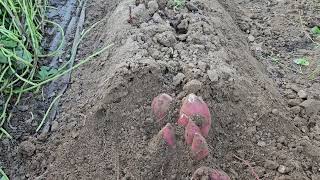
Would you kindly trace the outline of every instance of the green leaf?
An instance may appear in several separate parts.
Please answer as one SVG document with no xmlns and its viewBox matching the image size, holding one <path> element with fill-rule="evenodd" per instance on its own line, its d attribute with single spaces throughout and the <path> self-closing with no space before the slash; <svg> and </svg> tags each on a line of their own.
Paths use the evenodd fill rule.
<svg viewBox="0 0 320 180">
<path fill-rule="evenodd" d="M 319 26 L 316 26 L 311 29 L 311 33 L 315 35 L 320 35 L 320 30 Z"/>
<path fill-rule="evenodd" d="M 6 56 L 1 52 L 3 51 L 0 51 L 0 65 L 1 63 L 4 64 L 8 64 L 8 60 Z"/>
<path fill-rule="evenodd" d="M 24 50 L 20 48 L 17 48 L 16 52 L 17 56 L 25 60 L 26 60 L 26 61 L 31 63 L 32 61 L 32 56 L 29 52 Z"/>
<path fill-rule="evenodd" d="M 0 40 L 0 45 L 1 43 L 4 47 L 9 48 L 13 48 L 17 47 L 18 43 L 12 40 Z"/>
<path fill-rule="evenodd" d="M 310 64 L 308 60 L 309 59 L 303 58 L 298 58 L 300 59 L 296 59 L 295 58 L 294 63 L 299 64 L 297 65 L 308 66 Z"/>
<path fill-rule="evenodd" d="M 0 36 L 0 44 L 4 46 L 6 48 L 14 48 L 18 46 L 18 43 L 15 41 L 11 39 L 6 36 Z"/>
<path fill-rule="evenodd" d="M 51 68 L 46 66 L 42 66 L 40 69 L 40 71 L 38 73 L 38 77 L 40 80 L 44 80 L 46 79 L 50 76 L 56 74 L 58 72 L 57 69 Z"/>
<path fill-rule="evenodd" d="M 25 60 L 26 61 L 31 63 L 33 61 L 32 56 L 28 51 L 26 51 L 19 47 L 18 47 L 14 49 L 14 53 L 19 57 Z M 22 62 L 18 61 L 15 61 L 18 69 L 19 70 L 26 68 L 27 65 Z"/>
</svg>

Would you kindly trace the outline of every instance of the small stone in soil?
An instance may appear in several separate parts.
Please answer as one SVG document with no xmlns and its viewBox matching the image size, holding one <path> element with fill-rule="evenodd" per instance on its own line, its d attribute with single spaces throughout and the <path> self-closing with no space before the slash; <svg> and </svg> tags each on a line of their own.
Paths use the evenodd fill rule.
<svg viewBox="0 0 320 180">
<path fill-rule="evenodd" d="M 173 85 L 177 86 L 178 85 L 181 83 L 182 83 L 182 82 L 185 77 L 186 76 L 182 73 L 178 73 L 177 75 L 173 77 Z"/>
<path fill-rule="evenodd" d="M 153 14 L 157 11 L 159 7 L 156 1 L 149 1 L 148 4 L 148 9 L 150 14 Z"/>
<path fill-rule="evenodd" d="M 74 138 L 74 139 L 78 137 L 79 136 L 79 132 L 75 131 L 74 130 L 71 134 L 72 138 Z"/>
<path fill-rule="evenodd" d="M 277 141 L 282 144 L 285 144 L 286 140 L 285 136 L 280 136 Z"/>
<path fill-rule="evenodd" d="M 273 170 L 277 169 L 279 166 L 279 164 L 277 162 L 269 160 L 266 160 L 264 166 L 264 167 L 268 169 Z"/>
<path fill-rule="evenodd" d="M 286 167 L 282 165 L 281 164 L 278 168 L 278 172 L 282 174 L 286 173 Z"/>
<path fill-rule="evenodd" d="M 265 147 L 266 145 L 267 144 L 263 141 L 258 141 L 257 145 L 261 147 Z"/>
<path fill-rule="evenodd" d="M 200 61 L 199 63 L 198 61 L 198 66 L 200 70 L 205 71 L 207 67 L 207 64 L 204 62 Z"/>
<path fill-rule="evenodd" d="M 154 22 L 159 23 L 163 23 L 164 22 L 160 15 L 157 13 L 155 13 L 152 18 Z"/>
<path fill-rule="evenodd" d="M 146 140 L 147 138 L 147 136 L 143 136 L 143 138 L 141 139 Z"/>
<path fill-rule="evenodd" d="M 277 115 L 279 111 L 277 110 L 279 109 L 272 109 L 272 114 L 276 115 L 276 113 Z"/>
<path fill-rule="evenodd" d="M 59 127 L 59 123 L 57 121 L 53 121 L 51 127 L 51 131 L 55 131 L 58 130 Z"/>
<path fill-rule="evenodd" d="M 249 42 L 254 42 L 255 41 L 255 37 L 253 35 L 249 35 L 248 38 Z"/>
<path fill-rule="evenodd" d="M 198 80 L 192 80 L 190 81 L 186 84 L 184 85 L 183 90 L 188 92 L 191 93 L 195 93 L 199 91 L 202 87 L 202 83 Z"/>
<path fill-rule="evenodd" d="M 306 114 L 309 115 L 315 114 L 316 113 L 320 111 L 320 101 L 312 99 L 307 99 L 309 100 L 306 100 L 299 105 L 304 108 L 306 110 Z"/>
<path fill-rule="evenodd" d="M 215 70 L 208 70 L 207 72 L 209 79 L 213 82 L 218 82 L 219 78 L 218 72 Z"/>
<path fill-rule="evenodd" d="M 29 108 L 29 106 L 25 105 L 20 105 L 22 106 L 18 106 L 17 109 L 22 112 L 26 112 Z"/>
<path fill-rule="evenodd" d="M 298 92 L 298 97 L 302 99 L 307 99 L 308 96 L 306 92 L 307 91 L 301 90 Z"/>
<path fill-rule="evenodd" d="M 295 113 L 295 115 L 300 113 L 301 109 L 301 107 L 299 106 L 295 106 L 289 109 L 294 115 Z"/>
<path fill-rule="evenodd" d="M 291 99 L 288 101 L 288 105 L 292 107 L 295 106 L 299 105 L 301 103 L 300 99 Z"/>
</svg>

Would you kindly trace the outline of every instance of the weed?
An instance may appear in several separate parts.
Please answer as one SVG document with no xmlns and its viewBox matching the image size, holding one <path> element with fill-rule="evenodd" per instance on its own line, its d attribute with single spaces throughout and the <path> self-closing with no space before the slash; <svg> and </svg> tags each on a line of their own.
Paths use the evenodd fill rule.
<svg viewBox="0 0 320 180">
<path fill-rule="evenodd" d="M 320 30 L 319 26 L 316 26 L 311 29 L 311 33 L 315 36 L 320 36 Z"/>
<path fill-rule="evenodd" d="M 308 59 L 304 57 L 302 58 L 294 59 L 293 62 L 298 65 L 305 66 L 309 66 L 310 63 Z"/>
<path fill-rule="evenodd" d="M 0 168 L 0 180 L 9 180 L 8 176 L 6 175 L 4 171 Z"/>
<path fill-rule="evenodd" d="M 183 0 L 172 0 L 171 3 L 173 7 L 173 8 L 175 11 L 179 10 L 185 6 L 185 2 L 187 1 Z"/>
<path fill-rule="evenodd" d="M 55 75 L 54 71 L 48 71 L 44 66 L 39 68 L 41 59 L 43 58 L 57 55 L 60 51 L 55 51 L 48 54 L 45 54 L 41 44 L 43 37 L 43 27 L 47 24 L 52 24 L 58 27 L 61 32 L 63 32 L 62 28 L 57 24 L 45 19 L 45 15 L 47 4 L 47 0 L 1 0 L 0 3 L 0 95 L 2 98 L 3 103 L 0 104 L 0 138 L 4 135 L 11 138 L 8 132 L 3 127 L 4 123 L 9 119 L 11 115 L 8 111 L 13 105 L 17 105 L 25 89 L 31 86 L 37 86 L 33 90 L 39 89 L 38 83 Z M 13 96 L 15 101 L 13 103 Z"/>
<path fill-rule="evenodd" d="M 40 45 L 42 40 L 43 29 L 44 25 L 49 23 L 58 27 L 62 35 L 62 42 L 64 41 L 64 34 L 62 28 L 57 24 L 47 20 L 45 15 L 47 4 L 47 0 L 2 0 L 0 3 L 0 138 L 4 136 L 11 138 L 10 134 L 5 130 L 4 125 L 10 118 L 12 115 L 9 111 L 12 107 L 18 104 L 22 95 L 27 92 L 37 92 L 43 85 L 52 81 L 70 72 L 110 47 L 110 45 L 94 53 L 74 66 L 70 60 L 57 69 L 50 68 L 45 66 L 41 66 L 41 61 L 43 58 L 55 56 L 61 53 L 60 51 L 62 44 L 61 42 L 60 45 L 56 51 L 45 54 L 44 51 Z M 81 34 L 81 38 L 76 43 L 77 48 L 83 37 L 95 26 L 93 26 Z"/>
</svg>

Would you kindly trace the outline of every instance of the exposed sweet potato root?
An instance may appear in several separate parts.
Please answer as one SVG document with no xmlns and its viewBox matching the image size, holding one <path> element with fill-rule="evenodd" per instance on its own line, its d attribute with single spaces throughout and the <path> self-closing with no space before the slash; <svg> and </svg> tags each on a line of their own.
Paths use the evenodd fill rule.
<svg viewBox="0 0 320 180">
<path fill-rule="evenodd" d="M 200 180 L 204 179 L 213 180 L 230 180 L 230 178 L 224 171 L 211 168 L 203 166 L 199 168 L 193 173 L 192 180 Z"/>
<path fill-rule="evenodd" d="M 195 133 L 199 133 L 198 134 L 200 133 L 200 129 L 194 122 L 190 120 L 188 123 L 188 124 L 185 129 L 185 139 L 187 144 L 190 145 L 192 144 L 194 137 Z"/>
<path fill-rule="evenodd" d="M 189 120 L 193 120 L 195 124 L 199 126 L 201 134 L 206 138 L 211 127 L 211 115 L 208 106 L 203 100 L 200 96 L 196 96 L 195 94 L 189 94 L 188 96 L 183 99 L 182 105 L 180 111 L 180 117 L 178 120 L 178 124 L 185 126 L 187 125 Z"/>
<path fill-rule="evenodd" d="M 191 149 L 193 156 L 195 160 L 201 160 L 208 156 L 209 154 L 208 146 L 206 141 L 204 137 L 200 134 L 195 132 L 193 140 L 191 147 Z"/>
<path fill-rule="evenodd" d="M 172 102 L 173 98 L 169 95 L 165 93 L 162 93 L 153 99 L 152 104 L 152 109 L 155 116 L 157 120 L 157 121 L 161 121 L 167 114 L 169 110 L 171 102 Z"/>
<path fill-rule="evenodd" d="M 167 123 L 165 127 L 161 130 L 163 138 L 168 145 L 173 148 L 177 147 L 176 146 L 175 137 L 175 132 L 173 126 L 169 123 Z"/>
</svg>

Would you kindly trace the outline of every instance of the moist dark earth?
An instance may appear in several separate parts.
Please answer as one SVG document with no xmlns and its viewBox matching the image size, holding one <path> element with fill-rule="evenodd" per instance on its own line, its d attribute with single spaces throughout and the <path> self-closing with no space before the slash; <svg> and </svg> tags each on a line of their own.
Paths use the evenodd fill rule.
<svg viewBox="0 0 320 180">
<path fill-rule="evenodd" d="M 175 8 L 170 0 L 147 0 L 143 1 L 123 0 L 92 0 L 87 3 L 86 21 L 84 25 L 88 28 L 95 23 L 99 22 L 84 40 L 79 50 L 77 59 L 81 59 L 98 49 L 113 44 L 111 48 L 73 72 L 72 82 L 61 103 L 57 118 L 50 124 L 50 132 L 40 135 L 34 134 L 21 136 L 12 143 L 5 140 L 0 143 L 1 165 L 11 179 L 191 179 L 192 175 L 199 167 L 204 166 L 224 170 L 232 179 L 247 180 L 256 179 L 253 172 L 262 180 L 320 180 L 320 91 L 319 76 L 314 74 L 319 62 L 319 39 L 310 34 L 310 28 L 320 24 L 319 10 L 320 3 L 315 0 L 301 1 L 281 0 L 188 0 L 183 7 Z M 191 92 L 201 97 L 208 104 L 212 117 L 211 129 L 207 138 L 210 154 L 205 160 L 197 161 L 193 159 L 183 136 L 183 129 L 176 124 L 182 99 Z M 151 100 L 160 93 L 167 93 L 174 98 L 173 109 L 163 122 L 172 123 L 176 130 L 177 146 L 174 150 L 166 148 L 155 140 L 163 125 L 156 123 L 151 108 Z M 292 60 L 303 57 L 309 58 L 310 66 L 304 67 L 294 64 Z"/>
</svg>

